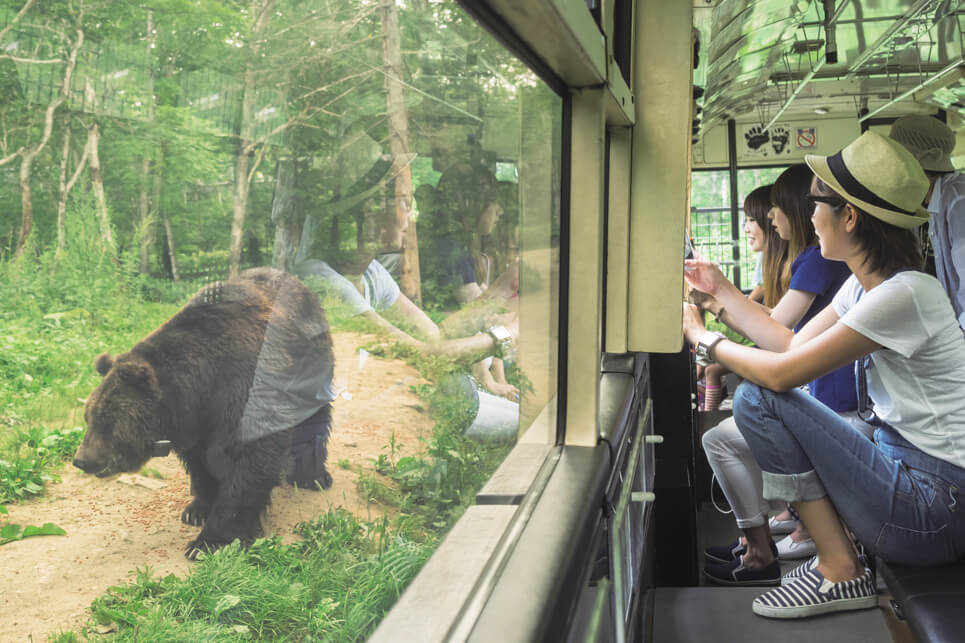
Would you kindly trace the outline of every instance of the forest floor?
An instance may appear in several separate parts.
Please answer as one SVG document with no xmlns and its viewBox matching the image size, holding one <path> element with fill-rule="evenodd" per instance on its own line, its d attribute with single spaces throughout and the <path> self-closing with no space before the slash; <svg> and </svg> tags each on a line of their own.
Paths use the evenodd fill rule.
<svg viewBox="0 0 965 643">
<path fill-rule="evenodd" d="M 143 470 L 152 476 L 126 474 L 103 479 L 81 473 L 67 463 L 58 473 L 62 481 L 48 485 L 46 496 L 20 505 L 8 505 L 10 523 L 37 525 L 52 521 L 66 530 L 67 536 L 33 537 L 0 547 L 0 642 L 42 641 L 58 630 L 77 630 L 87 622 L 91 602 L 110 587 L 132 580 L 137 569 L 149 568 L 157 576 L 186 574 L 192 564 L 183 557 L 183 548 L 199 529 L 181 523 L 178 516 L 189 500 L 189 480 L 175 455 L 149 461 Z M 263 522 L 266 535 L 278 534 L 286 543 L 294 539 L 294 525 L 321 515 L 331 507 L 342 506 L 366 521 L 392 510 L 360 496 L 357 483 L 359 468 L 371 471 L 373 459 L 388 451 L 394 435 L 395 457 L 417 454 L 421 448 L 419 438 L 429 438 L 434 424 L 410 386 L 425 382 L 416 370 L 401 361 L 369 358 L 358 348 L 370 342 L 373 336 L 356 333 L 333 334 L 336 358 L 335 386 L 346 392 L 335 401 L 327 464 L 335 482 L 325 491 L 298 490 L 288 486 L 276 488 Z"/>
</svg>

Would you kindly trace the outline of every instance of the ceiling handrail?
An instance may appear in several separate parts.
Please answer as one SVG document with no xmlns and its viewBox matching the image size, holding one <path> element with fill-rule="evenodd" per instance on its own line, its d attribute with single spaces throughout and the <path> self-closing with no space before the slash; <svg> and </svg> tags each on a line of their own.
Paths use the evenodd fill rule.
<svg viewBox="0 0 965 643">
<path fill-rule="evenodd" d="M 920 0 L 911 7 L 902 17 L 898 19 L 869 47 L 863 51 L 849 67 L 847 76 L 854 76 L 863 68 L 870 59 L 877 55 L 903 33 L 908 24 L 926 14 L 935 10 L 942 4 L 944 0 Z"/>
</svg>

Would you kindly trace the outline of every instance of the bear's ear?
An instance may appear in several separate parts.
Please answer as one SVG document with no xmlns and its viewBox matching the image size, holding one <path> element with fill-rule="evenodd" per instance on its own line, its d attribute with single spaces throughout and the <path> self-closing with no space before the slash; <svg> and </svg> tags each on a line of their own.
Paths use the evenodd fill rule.
<svg viewBox="0 0 965 643">
<path fill-rule="evenodd" d="M 97 356 L 94 363 L 96 369 L 99 374 L 103 376 L 107 374 L 112 368 L 114 361 L 110 354 L 105 352 Z"/>
<path fill-rule="evenodd" d="M 156 376 L 153 369 L 150 364 L 142 360 L 133 361 L 123 360 L 115 363 L 115 370 L 122 380 L 144 391 L 155 391 L 159 388 Z"/>
</svg>

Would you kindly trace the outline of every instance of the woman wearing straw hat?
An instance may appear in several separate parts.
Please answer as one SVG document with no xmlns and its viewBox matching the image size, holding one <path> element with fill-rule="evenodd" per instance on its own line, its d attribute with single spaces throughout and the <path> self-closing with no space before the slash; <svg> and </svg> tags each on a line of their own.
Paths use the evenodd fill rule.
<svg viewBox="0 0 965 643">
<path fill-rule="evenodd" d="M 707 261 L 688 260 L 685 275 L 692 286 L 717 297 L 732 315 L 737 315 L 760 349 L 740 345 L 705 330 L 696 308 L 685 303 L 684 332 L 701 357 L 719 362 L 746 378 L 735 394 L 734 415 L 763 472 L 765 498 L 791 502 L 817 544 L 817 556 L 787 574 L 779 586 L 753 601 L 754 613 L 774 618 L 796 618 L 834 611 L 876 607 L 874 576 L 861 563 L 846 531 L 850 529 L 866 548 L 890 562 L 935 566 L 965 555 L 965 510 L 965 463 L 965 399 L 959 391 L 965 378 L 965 342 L 946 294 L 935 278 L 915 270 L 921 258 L 912 230 L 928 216 L 921 203 L 929 184 L 914 157 L 897 143 L 870 131 L 831 157 L 805 157 L 815 176 L 811 186 L 812 220 L 824 257 L 846 262 L 853 273 L 828 306 L 795 335 L 732 291 L 717 267 Z M 859 390 L 865 381 L 878 425 L 874 442 L 868 441 L 848 422 L 794 387 L 856 360 L 860 363 Z"/>
</svg>

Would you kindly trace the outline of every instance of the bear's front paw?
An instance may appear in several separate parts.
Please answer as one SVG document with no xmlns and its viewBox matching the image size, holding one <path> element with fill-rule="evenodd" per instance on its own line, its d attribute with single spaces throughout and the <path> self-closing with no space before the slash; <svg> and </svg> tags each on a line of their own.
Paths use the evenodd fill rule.
<svg viewBox="0 0 965 643">
<path fill-rule="evenodd" d="M 195 500 L 186 507 L 182 512 L 181 517 L 181 521 L 186 524 L 196 526 L 202 526 L 207 517 L 210 507 L 205 503 Z"/>
</svg>

